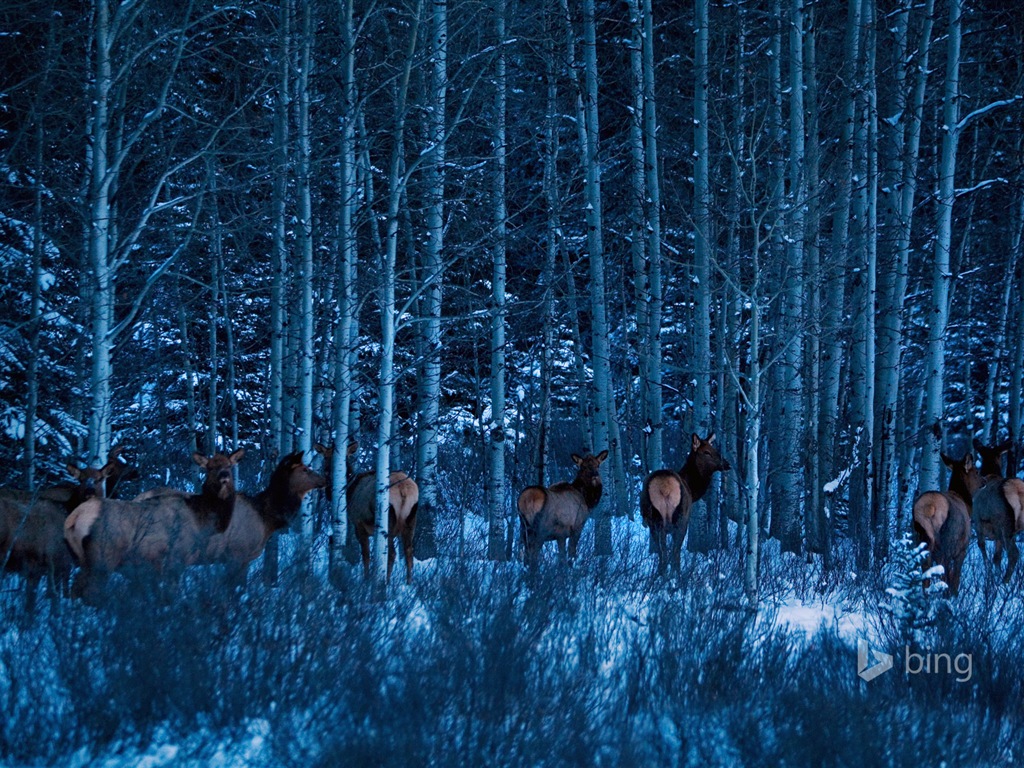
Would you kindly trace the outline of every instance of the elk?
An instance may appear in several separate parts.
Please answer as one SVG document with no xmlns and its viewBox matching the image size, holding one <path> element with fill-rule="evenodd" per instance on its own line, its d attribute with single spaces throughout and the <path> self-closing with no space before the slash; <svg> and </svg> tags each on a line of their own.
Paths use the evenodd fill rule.
<svg viewBox="0 0 1024 768">
<path fill-rule="evenodd" d="M 601 500 L 603 488 L 599 466 L 608 458 L 608 450 L 603 450 L 596 456 L 589 454 L 582 456 L 574 453 L 570 456 L 578 468 L 577 475 L 572 482 L 560 482 L 547 487 L 536 485 L 525 488 L 520 494 L 517 501 L 524 549 L 524 561 L 531 567 L 538 562 L 542 545 L 547 541 L 556 540 L 561 555 L 569 560 L 575 560 L 582 530 L 591 512 Z M 568 553 L 565 547 L 568 540 Z"/>
<path fill-rule="evenodd" d="M 122 459 L 123 446 L 114 446 L 108 453 L 108 459 L 106 467 L 110 469 L 105 481 L 105 491 L 104 496 L 108 498 L 115 498 L 117 487 L 121 482 L 138 478 L 138 470 Z"/>
<path fill-rule="evenodd" d="M 329 502 L 333 500 L 333 464 L 335 451 L 334 447 L 325 446 L 317 442 L 314 446 L 314 450 L 323 457 L 323 473 L 325 477 L 326 483 L 324 490 L 325 499 Z M 353 474 L 353 465 L 354 457 L 358 449 L 358 444 L 350 441 L 346 454 L 347 476 L 352 478 Z"/>
<path fill-rule="evenodd" d="M 285 456 L 278 464 L 272 474 L 267 488 L 254 495 L 237 494 L 230 522 L 223 530 L 205 540 L 197 562 L 227 564 L 229 584 L 244 586 L 249 564 L 262 553 L 270 537 L 277 531 L 288 527 L 298 514 L 304 497 L 311 491 L 325 486 L 327 480 L 302 462 L 303 451 L 299 450 Z"/>
<path fill-rule="evenodd" d="M 650 549 L 658 554 L 658 571 L 663 574 L 669 558 L 668 535 L 672 535 L 671 562 L 677 572 L 680 568 L 680 552 L 687 531 L 693 503 L 701 499 L 709 488 L 714 472 L 731 470 L 729 462 L 723 458 L 715 442 L 715 435 L 712 431 L 706 439 L 701 439 L 697 433 L 692 434 L 690 452 L 684 465 L 678 472 L 667 469 L 658 470 L 648 475 L 643 484 L 640 500 L 641 517 L 650 534 Z"/>
<path fill-rule="evenodd" d="M 63 526 L 64 539 L 81 568 L 71 593 L 94 601 L 98 597 L 111 574 L 128 566 L 139 566 L 160 576 L 167 575 L 174 581 L 185 567 L 198 562 L 210 537 L 227 530 L 233 517 L 236 496 L 232 469 L 245 453 L 243 448 L 228 456 L 219 453 L 209 458 L 197 453 L 192 458 L 206 473 L 201 494 L 159 491 L 157 495 L 133 501 L 93 498 L 79 505 L 68 517 Z"/>
<path fill-rule="evenodd" d="M 978 545 L 987 561 L 986 540 L 995 540 L 995 552 L 993 560 L 997 567 L 1001 564 L 1003 548 L 1008 551 L 1008 563 L 1003 578 L 1004 583 L 1008 582 L 1019 558 L 1019 552 L 1015 539 L 1016 534 L 1024 529 L 1024 481 L 1017 478 L 1003 478 L 1001 466 L 1001 456 L 1012 446 L 1009 441 L 994 447 L 988 447 L 975 440 L 974 445 L 982 459 L 981 473 L 984 477 L 983 484 L 973 497 L 973 520 L 977 535 Z"/>
<path fill-rule="evenodd" d="M 982 484 L 982 478 L 975 465 L 973 456 L 969 452 L 959 461 L 940 453 L 941 460 L 951 471 L 949 491 L 925 491 L 914 501 L 912 514 L 913 528 L 919 543 L 926 543 L 929 554 L 925 564 L 926 569 L 931 567 L 932 561 L 943 567 L 951 595 L 958 595 L 962 568 L 970 538 L 972 500 Z"/>
<path fill-rule="evenodd" d="M 64 522 L 69 512 L 79 504 L 97 495 L 109 473 L 111 462 L 100 469 L 80 468 L 72 464 L 67 464 L 68 473 L 78 481 L 76 485 L 62 483 L 34 494 L 25 491 L 5 490 L 0 494 L 0 561 L 5 572 L 22 573 L 26 582 L 25 608 L 27 616 L 34 613 L 39 582 L 45 577 L 51 600 L 55 601 L 70 577 L 73 564 L 63 537 Z"/>
<path fill-rule="evenodd" d="M 388 555 L 386 579 L 389 583 L 396 555 L 395 538 L 401 538 L 406 569 L 406 583 L 411 585 L 414 556 L 414 537 L 419 495 L 418 485 L 405 472 L 394 471 L 389 474 L 388 497 Z M 353 478 L 346 491 L 348 513 L 357 540 L 360 546 L 365 579 L 370 577 L 370 540 L 374 533 L 376 514 L 376 504 L 375 471 L 359 473 Z M 358 448 L 357 444 L 350 443 L 347 456 L 352 456 Z"/>
</svg>

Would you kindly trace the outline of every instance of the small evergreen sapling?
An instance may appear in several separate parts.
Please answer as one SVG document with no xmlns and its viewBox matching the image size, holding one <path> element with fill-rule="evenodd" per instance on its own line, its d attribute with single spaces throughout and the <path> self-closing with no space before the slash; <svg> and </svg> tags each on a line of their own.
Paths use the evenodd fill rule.
<svg viewBox="0 0 1024 768">
<path fill-rule="evenodd" d="M 924 642 L 926 632 L 936 624 L 935 601 L 928 600 L 929 596 L 943 594 L 948 587 L 941 579 L 945 572 L 941 565 L 934 565 L 926 571 L 921 570 L 926 554 L 926 545 L 915 543 L 911 534 L 906 533 L 892 550 L 892 569 L 891 584 L 886 591 L 889 599 L 883 606 L 891 616 L 902 641 L 918 645 Z M 929 587 L 925 587 L 926 582 L 930 582 Z"/>
</svg>

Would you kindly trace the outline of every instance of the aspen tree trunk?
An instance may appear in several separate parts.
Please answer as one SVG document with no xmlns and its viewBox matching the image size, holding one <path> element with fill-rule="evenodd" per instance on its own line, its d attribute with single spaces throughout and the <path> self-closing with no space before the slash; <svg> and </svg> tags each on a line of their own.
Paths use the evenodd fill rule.
<svg viewBox="0 0 1024 768">
<path fill-rule="evenodd" d="M 1008 393 L 1009 405 L 1009 438 L 1011 447 L 1007 460 L 1007 477 L 1016 477 L 1021 457 L 1022 407 L 1024 376 L 1024 304 L 1018 301 L 1015 310 L 1015 328 L 1011 350 L 1011 369 Z M 1019 194 L 1012 225 L 1011 242 L 1011 255 L 1016 268 L 1014 277 L 1018 296 L 1024 291 L 1024 196 Z"/>
<path fill-rule="evenodd" d="M 271 288 L 270 313 L 271 334 L 270 351 L 269 430 L 271 451 L 279 457 L 285 453 L 284 425 L 286 420 L 284 409 L 285 298 L 287 291 L 287 197 L 289 156 L 290 48 L 291 1 L 289 0 L 281 4 L 279 24 L 278 81 L 274 109 L 273 153 L 274 161 L 274 174 L 272 204 L 272 246 L 274 270 Z"/>
<path fill-rule="evenodd" d="M 590 284 L 594 390 L 592 421 L 596 444 L 591 449 L 596 453 L 606 445 L 612 458 L 610 497 L 604 504 L 605 510 L 595 516 L 595 555 L 608 556 L 612 551 L 610 509 L 615 507 L 620 490 L 624 488 L 621 452 L 612 391 L 606 300 L 605 267 L 603 250 L 601 180 L 599 157 L 598 89 L 594 0 L 583 0 L 583 54 L 585 87 L 583 92 L 585 193 L 588 252 L 590 264 Z"/>
<path fill-rule="evenodd" d="M 952 213 L 955 196 L 955 178 L 959 115 L 959 71 L 963 0 L 949 0 L 949 21 L 947 35 L 947 56 L 943 103 L 943 121 L 937 205 L 937 219 L 930 305 L 928 319 L 928 336 L 925 369 L 925 392 L 922 453 L 919 487 L 925 490 L 939 488 L 939 453 L 943 446 L 943 405 L 945 370 L 945 339 L 949 318 L 949 299 L 951 279 Z"/>
<path fill-rule="evenodd" d="M 311 181 L 310 88 L 309 82 L 312 63 L 313 29 L 311 0 L 302 0 L 300 8 L 301 16 L 301 32 L 299 47 L 299 65 L 296 84 L 297 112 L 297 152 L 298 158 L 296 178 L 299 264 L 298 278 L 301 297 L 298 340 L 299 373 L 295 448 L 308 454 L 312 451 L 314 374 L 316 361 L 313 344 L 314 311 L 313 306 L 313 271 L 314 255 Z M 313 534 L 312 497 L 307 495 L 303 502 L 300 517 L 303 549 L 309 549 Z M 302 557 L 308 557 L 308 551 Z"/>
<path fill-rule="evenodd" d="M 290 165 L 291 49 L 291 28 L 293 13 L 293 0 L 286 0 L 281 4 L 279 22 L 278 79 L 274 110 L 273 154 L 274 160 L 274 177 L 272 199 L 272 247 L 274 271 L 271 287 L 270 314 L 271 327 L 269 412 L 270 418 L 270 449 L 276 460 L 290 452 L 292 437 L 289 398 L 286 388 L 286 361 L 288 345 L 288 334 L 286 298 L 289 292 L 288 280 L 287 209 L 288 179 Z M 264 584 L 276 584 L 279 568 L 279 537 L 271 536 L 264 549 L 262 573 Z"/>
<path fill-rule="evenodd" d="M 866 382 L 869 391 L 865 394 L 865 410 L 867 418 L 863 434 L 868 438 L 861 460 L 867 474 L 865 497 L 868 503 L 868 526 L 866 544 L 881 562 L 887 557 L 890 534 L 890 516 L 888 510 L 880 508 L 877 502 L 877 476 L 874 472 L 874 441 L 878 416 L 878 397 L 876 384 L 878 289 L 878 191 L 879 187 L 878 120 L 876 67 L 876 11 L 875 0 L 864 0 L 866 8 L 864 12 L 868 21 L 865 88 L 866 96 L 866 167 L 867 187 L 866 192 L 865 247 L 867 306 L 865 334 L 866 347 L 865 352 Z"/>
<path fill-rule="evenodd" d="M 781 493 L 772 500 L 783 501 L 782 509 L 773 506 L 773 519 L 781 515 L 779 537 L 783 551 L 800 552 L 802 548 L 803 528 L 800 507 L 802 496 L 803 463 L 801 453 L 802 383 L 800 369 L 802 358 L 803 271 L 805 226 L 805 188 L 804 167 L 805 159 L 804 64 L 803 55 L 804 11 L 803 0 L 792 0 L 790 7 L 789 46 L 790 103 L 789 108 L 789 161 L 787 171 L 789 183 L 788 200 L 785 205 L 787 214 L 787 242 L 785 246 L 785 276 L 782 283 L 783 337 L 780 363 L 782 384 L 782 429 L 779 442 L 783 444 L 784 457 L 782 466 L 773 468 L 778 473 Z"/>
<path fill-rule="evenodd" d="M 877 507 L 887 514 L 895 507 L 900 510 L 900 473 L 910 471 L 899 459 L 899 439 L 905 428 L 899 405 L 902 373 L 903 310 L 907 294 L 912 227 L 916 202 L 917 172 L 935 0 L 927 0 L 921 12 L 921 33 L 916 45 L 911 46 L 909 35 L 914 0 L 903 0 L 895 20 L 896 65 L 896 114 L 901 115 L 896 130 L 891 187 L 898 190 L 893 206 L 894 250 L 891 277 L 881 285 L 879 323 L 879 357 L 877 367 L 878 411 L 876 449 Z"/>
<path fill-rule="evenodd" d="M 806 10 L 807 30 L 804 39 L 804 72 L 806 125 L 805 178 L 806 215 L 804 236 L 806 316 L 804 383 L 805 434 L 807 441 L 805 448 L 806 473 L 805 503 L 806 539 L 808 551 L 821 554 L 826 569 L 831 563 L 829 520 L 825 517 L 821 452 L 817 444 L 820 427 L 821 343 L 822 270 L 820 248 L 820 175 L 821 157 L 819 135 L 816 39 L 813 5 Z"/>
<path fill-rule="evenodd" d="M 546 82 L 545 141 L 543 176 L 544 193 L 547 213 L 545 255 L 542 277 L 544 287 L 543 302 L 543 345 L 541 369 L 541 385 L 538 446 L 535 467 L 537 484 L 546 486 L 549 461 L 549 439 L 551 424 L 551 410 L 553 367 L 555 336 L 558 320 L 556 316 L 555 273 L 560 244 L 560 214 L 561 202 L 558 187 L 558 169 L 559 145 L 558 128 L 559 114 L 557 77 L 555 65 L 555 43 L 553 30 L 557 25 L 554 13 L 549 10 L 545 15 L 547 33 L 545 47 L 546 56 L 545 73 Z"/>
<path fill-rule="evenodd" d="M 644 140 L 648 238 L 647 248 L 648 294 L 650 301 L 646 346 L 649 359 L 645 371 L 648 378 L 646 407 L 650 426 L 647 447 L 647 460 L 649 468 L 663 467 L 663 439 L 662 358 L 661 332 L 663 297 L 661 227 L 661 187 L 658 170 L 657 123 L 655 84 L 653 18 L 652 0 L 642 0 L 643 20 L 643 40 Z"/>
<path fill-rule="evenodd" d="M 35 490 L 36 441 L 35 436 L 39 394 L 39 347 L 42 316 L 42 264 L 44 224 L 43 219 L 43 185 L 41 179 L 35 179 L 33 187 L 32 259 L 32 281 L 29 323 L 29 353 L 26 369 L 26 384 L 25 431 L 23 442 L 25 477 L 24 486 L 31 491 Z M 34 135 L 36 168 L 41 170 L 43 166 L 43 149 L 44 135 L 41 115 L 37 114 Z"/>
<path fill-rule="evenodd" d="M 393 144 L 388 176 L 388 201 L 383 259 L 380 276 L 381 350 L 379 397 L 378 435 L 375 470 L 376 506 L 374 533 L 372 545 L 372 570 L 378 578 L 379 584 L 383 584 L 387 566 L 387 545 L 391 443 L 393 434 L 395 374 L 394 369 L 394 353 L 396 329 L 396 260 L 398 241 L 400 205 L 404 188 L 402 169 L 404 165 L 404 135 L 407 117 L 407 98 L 412 65 L 417 45 L 422 4 L 421 0 L 416 5 L 410 27 L 407 49 L 400 78 L 396 88 L 394 126 L 392 132 Z"/>
<path fill-rule="evenodd" d="M 760 305 L 758 296 L 760 289 L 760 242 L 753 247 L 752 262 L 752 290 L 748 297 L 751 307 L 747 385 L 745 396 L 747 411 L 745 442 L 747 447 L 745 455 L 744 478 L 746 486 L 744 496 L 746 541 L 744 561 L 744 590 L 748 600 L 757 605 L 759 593 L 759 536 L 760 532 L 759 503 L 761 483 L 760 476 L 759 453 L 762 411 L 761 370 Z M 759 223 L 755 222 L 755 240 L 760 240 L 756 227 Z"/>
<path fill-rule="evenodd" d="M 208 324 L 209 368 L 209 380 L 207 400 L 206 453 L 212 455 L 217 452 L 219 424 L 218 418 L 219 382 L 218 373 L 220 369 L 218 323 L 220 314 L 218 310 L 221 260 L 223 245 L 222 229 L 217 198 L 216 171 L 211 162 L 209 170 L 209 176 L 213 202 L 212 209 L 212 223 L 213 229 L 209 305 L 207 309 Z"/>
<path fill-rule="evenodd" d="M 490 392 L 491 416 L 487 437 L 488 465 L 488 557 L 492 560 L 504 560 L 506 553 L 505 424 L 505 306 L 507 213 L 506 208 L 506 105 L 505 0 L 495 0 L 495 17 L 498 52 L 495 67 L 495 92 L 493 193 L 494 205 L 494 241 L 492 247 L 492 260 Z"/>
<path fill-rule="evenodd" d="M 424 321 L 423 334 L 424 347 L 423 376 L 420 383 L 419 418 L 417 433 L 417 479 L 420 491 L 416 533 L 416 553 L 422 560 L 435 556 L 437 549 L 435 522 L 437 503 L 437 463 L 442 344 L 441 338 L 442 293 L 444 270 L 444 208 L 446 140 L 447 50 L 447 0 L 432 0 L 430 111 L 427 124 L 428 155 L 425 165 L 427 193 L 425 242 L 422 250 L 423 280 L 427 282 L 422 299 Z"/>
<path fill-rule="evenodd" d="M 111 392 L 110 387 L 111 369 L 110 365 L 113 289 L 110 247 L 111 209 L 110 194 L 113 178 L 109 166 L 112 72 L 111 51 L 113 40 L 108 0 L 94 0 L 92 112 L 90 116 L 90 141 L 88 254 L 91 283 L 91 338 L 92 366 L 90 383 L 91 401 L 89 412 L 88 462 L 97 467 L 104 461 L 110 447 Z"/>
<path fill-rule="evenodd" d="M 357 256 L 354 223 L 358 192 L 355 169 L 356 159 L 355 133 L 356 111 L 355 84 L 355 40 L 353 10 L 354 0 L 339 0 L 342 37 L 341 71 L 343 110 L 339 147 L 339 186 L 341 195 L 338 226 L 339 246 L 338 280 L 339 288 L 339 317 L 335 332 L 334 346 L 336 355 L 333 374 L 335 397 L 333 409 L 332 438 L 335 459 L 332 464 L 332 487 L 338 490 L 331 495 L 331 532 L 329 562 L 329 578 L 336 588 L 342 588 L 344 583 L 344 554 L 350 532 L 346 499 L 348 461 L 344 461 L 352 433 L 351 413 L 353 394 L 353 369 L 355 362 L 357 334 L 355 281 Z"/>
<path fill-rule="evenodd" d="M 822 327 L 820 433 L 818 441 L 822 480 L 831 482 L 839 471 L 836 462 L 838 456 L 840 383 L 843 354 L 842 332 L 845 327 L 843 312 L 849 241 L 849 232 L 853 171 L 853 133 L 856 116 L 856 87 L 857 63 L 860 57 L 861 2 L 850 2 L 848 9 L 842 70 L 840 74 L 842 106 L 842 123 L 835 180 L 835 203 L 833 208 L 830 268 L 822 273 L 822 279 L 828 290 L 823 291 L 822 312 Z"/>
<path fill-rule="evenodd" d="M 639 419 L 644 426 L 641 433 L 640 470 L 643 476 L 656 467 L 649 464 L 649 442 L 653 434 L 655 422 L 660 420 L 649 412 L 651 377 L 648 369 L 651 363 L 650 348 L 650 307 L 651 303 L 647 249 L 648 244 L 648 222 L 647 177 L 645 165 L 645 143 L 644 28 L 638 0 L 628 0 L 628 8 L 630 16 L 631 38 L 629 53 L 632 93 L 629 136 L 630 162 L 629 176 L 630 180 L 629 208 L 630 214 L 630 248 L 634 282 L 634 295 L 636 316 L 638 373 Z"/>
<path fill-rule="evenodd" d="M 850 482 L 850 532 L 854 543 L 858 570 L 865 571 L 870 567 L 871 549 L 872 486 L 871 468 L 874 431 L 875 297 L 875 267 L 872 262 L 873 234 L 869 226 L 869 191 L 875 180 L 869 168 L 870 120 L 870 98 L 874 59 L 872 30 L 873 12 L 870 1 L 865 0 L 861 12 L 865 30 L 862 56 L 858 63 L 857 82 L 861 87 L 857 102 L 854 132 L 854 176 L 857 184 L 852 188 L 851 207 L 853 224 L 850 233 L 850 259 L 854 267 L 852 303 L 854 324 L 850 369 L 850 410 L 852 425 L 856 438 Z"/>
<path fill-rule="evenodd" d="M 711 371 L 710 265 L 711 261 L 711 203 L 708 118 L 709 82 L 708 44 L 709 38 L 709 0 L 695 0 L 695 28 L 696 48 L 694 66 L 695 87 L 694 104 L 694 279 L 696 283 L 694 301 L 694 358 L 691 366 L 695 381 L 693 430 L 706 437 L 711 425 L 710 379 Z M 692 508 L 687 543 L 689 551 L 708 552 L 715 542 L 711 505 L 709 498 Z"/>
<path fill-rule="evenodd" d="M 738 274 L 741 263 L 741 246 L 740 231 L 744 201 L 743 186 L 746 149 L 745 67 L 735 67 L 732 122 L 733 127 L 727 219 L 726 264 L 730 271 Z M 743 394 L 736 377 L 727 376 L 724 397 L 722 444 L 729 447 L 727 458 L 735 467 L 746 466 L 746 424 L 739 418 L 739 402 Z M 726 324 L 726 342 L 723 349 L 723 371 L 740 368 L 742 333 L 740 320 L 742 296 L 738 287 L 727 283 L 725 288 L 731 295 L 723 305 Z M 744 500 L 740 492 L 738 472 L 727 473 L 723 481 L 726 488 L 723 517 L 719 524 L 723 547 L 727 545 L 728 518 L 738 523 L 737 538 L 741 541 L 745 531 Z M 737 61 L 742 61 L 746 53 L 746 20 L 744 11 L 741 7 L 738 11 L 738 36 L 735 44 Z"/>
</svg>

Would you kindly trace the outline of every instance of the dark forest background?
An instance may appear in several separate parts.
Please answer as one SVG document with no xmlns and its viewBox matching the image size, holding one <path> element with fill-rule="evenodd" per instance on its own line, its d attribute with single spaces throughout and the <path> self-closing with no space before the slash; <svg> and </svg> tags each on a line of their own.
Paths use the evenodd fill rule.
<svg viewBox="0 0 1024 768">
<path fill-rule="evenodd" d="M 567 479 L 571 451 L 611 449 L 594 545 L 600 554 L 611 548 L 608 514 L 635 513 L 638 483 L 649 469 L 682 463 L 693 432 L 714 434 L 734 469 L 694 516 L 688 546 L 699 552 L 770 534 L 786 549 L 831 555 L 840 539 L 854 542 L 859 568 L 882 562 L 907 522 L 917 488 L 943 487 L 938 451 L 961 456 L 972 440 L 1012 440 L 1011 472 L 1020 451 L 1024 310 L 1022 303 L 1024 17 L 1010 4 L 956 0 L 913 2 L 474 2 L 208 2 L 15 0 L 3 6 L 0 100 L 0 291 L 0 461 L 7 486 L 34 487 L 57 480 L 70 457 L 101 464 L 112 445 L 124 446 L 146 482 L 187 482 L 190 451 L 249 447 L 242 476 L 266 475 L 271 457 L 318 442 L 376 449 L 420 480 L 425 518 L 487 517 L 491 558 L 510 553 L 515 493 L 528 482 Z M 465 498 L 438 491 L 446 470 L 457 476 Z M 423 522 L 424 554 L 449 547 Z"/>
</svg>

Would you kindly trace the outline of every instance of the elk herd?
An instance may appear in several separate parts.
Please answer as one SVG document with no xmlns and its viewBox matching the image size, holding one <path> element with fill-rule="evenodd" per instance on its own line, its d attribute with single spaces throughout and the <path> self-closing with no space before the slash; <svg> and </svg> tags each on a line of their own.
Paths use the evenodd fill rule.
<svg viewBox="0 0 1024 768">
<path fill-rule="evenodd" d="M 293 524 L 306 494 L 321 488 L 329 503 L 333 497 L 334 449 L 317 443 L 314 450 L 323 457 L 323 475 L 305 464 L 300 450 L 279 460 L 266 488 L 252 495 L 235 491 L 235 469 L 246 452 L 191 456 L 205 476 L 198 494 L 169 487 L 154 487 L 128 500 L 116 498 L 118 484 L 133 472 L 115 447 L 101 469 L 65 466 L 72 480 L 35 492 L 0 488 L 0 564 L 5 572 L 22 574 L 26 587 L 26 614 L 32 614 L 39 583 L 45 578 L 52 601 L 69 582 L 72 596 L 98 602 L 112 573 L 141 571 L 172 585 L 190 565 L 222 564 L 231 587 L 244 587 L 249 565 L 261 555 L 270 537 Z M 1024 480 L 1003 477 L 1001 463 L 1010 443 L 989 448 L 976 440 L 973 445 L 982 463 L 979 470 L 970 451 L 961 460 L 940 456 L 952 473 L 948 491 L 924 491 L 913 503 L 912 522 L 918 541 L 926 546 L 929 560 L 942 566 L 951 594 L 957 594 L 972 527 L 986 561 L 986 541 L 995 541 L 994 563 L 1000 566 L 1004 549 L 1009 557 L 1002 581 L 1008 581 L 1020 556 L 1014 536 L 1024 529 Z M 670 566 L 677 571 L 693 505 L 707 493 L 715 473 L 732 469 L 710 433 L 705 439 L 693 433 L 688 457 L 680 470 L 660 469 L 646 476 L 640 492 L 640 513 L 660 575 Z M 517 496 L 524 564 L 532 568 L 538 563 L 544 542 L 556 541 L 562 558 L 575 559 L 584 524 L 602 497 L 601 467 L 609 452 L 571 454 L 578 471 L 572 482 L 528 486 Z M 414 557 L 413 543 L 419 495 L 417 484 L 404 471 L 391 472 L 388 489 L 387 580 L 397 557 L 395 539 L 401 540 L 407 583 L 411 583 Z M 345 491 L 350 528 L 360 546 L 365 578 L 370 578 L 370 552 L 376 513 L 375 473 L 351 471 L 358 445 L 350 443 L 346 456 L 348 482 Z"/>
</svg>

